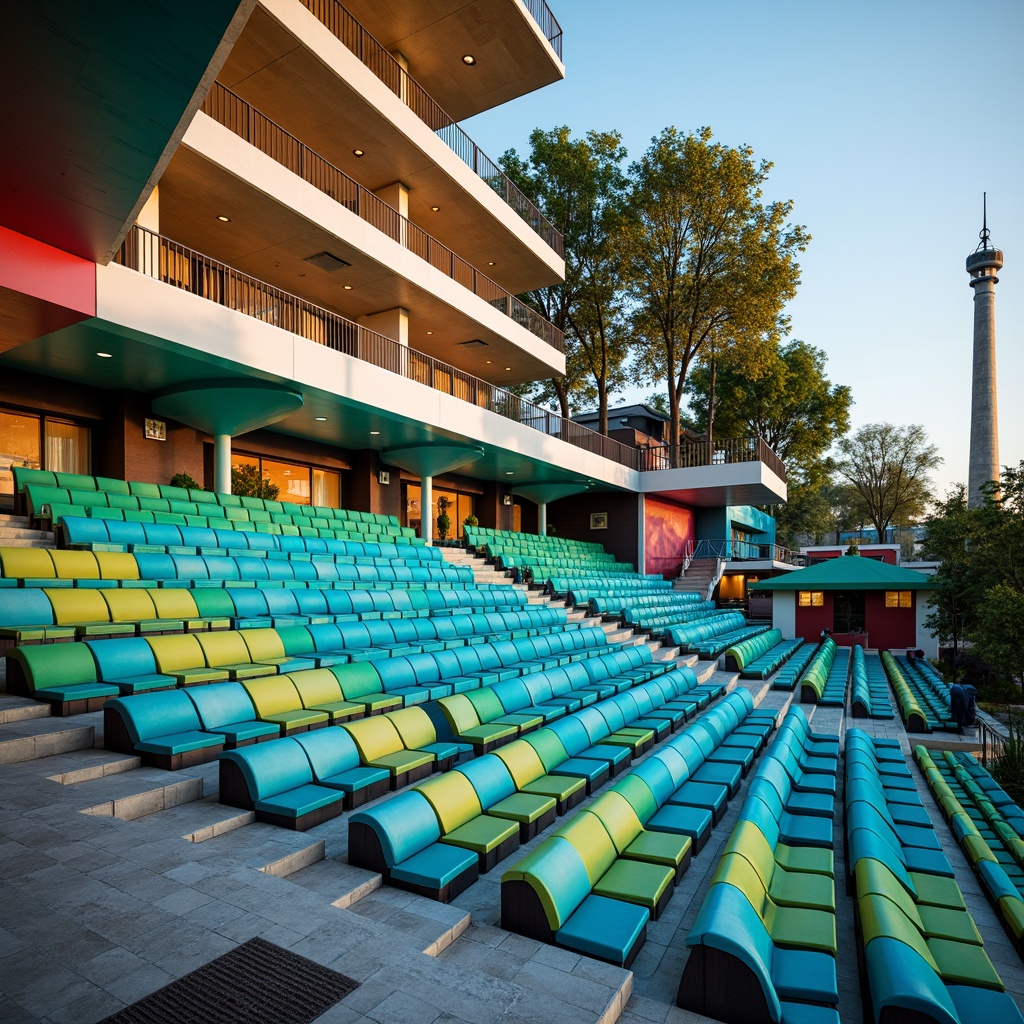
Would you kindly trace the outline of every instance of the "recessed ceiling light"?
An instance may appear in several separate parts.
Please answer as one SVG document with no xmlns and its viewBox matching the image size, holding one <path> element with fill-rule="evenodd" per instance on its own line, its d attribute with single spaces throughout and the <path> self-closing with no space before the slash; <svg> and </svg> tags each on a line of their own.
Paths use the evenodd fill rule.
<svg viewBox="0 0 1024 1024">
<path fill-rule="evenodd" d="M 514 471 L 506 471 L 505 475 L 514 475 Z"/>
<path fill-rule="evenodd" d="M 353 286 L 349 285 L 344 285 L 343 288 L 345 290 L 352 290 Z"/>
<path fill-rule="evenodd" d="M 108 359 L 113 357 L 111 353 L 99 351 L 95 355 L 100 358 Z"/>
<path fill-rule="evenodd" d="M 358 148 L 353 150 L 353 154 L 357 157 L 362 157 L 364 154 L 364 150 Z"/>
<path fill-rule="evenodd" d="M 465 54 L 462 58 L 463 63 L 468 66 L 472 66 L 476 64 L 476 58 L 471 54 Z"/>
<path fill-rule="evenodd" d="M 433 331 L 429 331 L 429 330 L 425 332 L 428 335 L 433 335 Z"/>
<path fill-rule="evenodd" d="M 489 261 L 487 265 L 490 266 L 495 266 L 495 262 L 493 261 Z"/>
<path fill-rule="evenodd" d="M 375 436 L 380 434 L 380 431 L 374 430 L 373 430 L 369 432 L 371 436 Z"/>
<path fill-rule="evenodd" d="M 316 416 L 315 419 L 318 422 L 326 422 L 327 418 L 326 416 Z"/>
<path fill-rule="evenodd" d="M 486 364 L 489 365 L 491 365 L 493 361 L 491 360 L 486 360 Z"/>
<path fill-rule="evenodd" d="M 506 366 L 505 369 L 506 371 L 510 371 L 512 369 L 510 366 Z"/>
<path fill-rule="evenodd" d="M 230 218 L 224 215 L 218 215 L 217 217 L 218 221 L 225 223 L 230 222 Z"/>
<path fill-rule="evenodd" d="M 435 206 L 430 207 L 433 212 L 438 212 L 440 207 L 435 205 Z"/>
</svg>

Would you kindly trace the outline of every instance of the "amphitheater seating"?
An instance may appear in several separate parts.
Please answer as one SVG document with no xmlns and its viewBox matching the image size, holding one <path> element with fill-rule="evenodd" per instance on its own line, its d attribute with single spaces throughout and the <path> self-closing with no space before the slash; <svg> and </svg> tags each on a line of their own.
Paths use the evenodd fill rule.
<svg viewBox="0 0 1024 1024">
<path fill-rule="evenodd" d="M 668 627 L 665 631 L 665 638 L 671 644 L 679 647 L 684 653 L 709 638 L 730 631 L 743 628 L 745 624 L 745 616 L 740 612 L 721 612 L 695 623 Z"/>
<path fill-rule="evenodd" d="M 876 744 L 857 728 L 847 732 L 859 752 L 876 756 L 847 760 L 846 800 L 849 860 L 859 923 L 859 933 L 875 1021 L 906 1019 L 908 1014 L 921 1021 L 994 1020 L 1023 1020 L 988 957 L 947 861 L 927 844 L 928 828 L 893 825 L 892 818 L 903 807 L 924 810 L 912 789 L 894 787 L 890 796 L 885 777 L 904 778 L 894 759 L 887 760 Z M 935 874 L 924 863 L 909 867 L 916 850 L 932 856 Z M 876 816 L 864 815 L 861 809 L 878 807 L 878 785 L 887 795 Z M 860 777 L 875 771 L 875 786 Z M 898 829 L 899 842 L 894 844 L 889 833 Z"/>
<path fill-rule="evenodd" d="M 507 871 L 502 878 L 502 926 L 515 932 L 628 967 L 644 942 L 647 922 L 658 917 L 697 845 L 692 834 L 697 821 L 711 822 L 711 813 L 698 806 L 667 802 L 703 763 L 704 754 L 691 740 L 701 728 L 703 720 L 677 736 L 636 770 L 623 777 L 570 823 Z M 738 691 L 708 713 L 709 724 L 728 733 L 752 715 L 770 730 L 772 718 L 752 713 L 750 693 Z"/>
<path fill-rule="evenodd" d="M 824 845 L 813 848 L 786 843 L 776 817 L 767 814 L 758 791 L 774 785 L 786 763 L 819 757 L 822 744 L 831 748 L 831 739 L 812 735 L 800 710 L 792 709 L 752 778 L 750 791 L 686 942 L 691 951 L 676 994 L 678 1006 L 732 1024 L 752 1022 L 837 1022 L 835 899 L 831 849 Z M 838 750 L 831 758 L 833 781 Z"/>
<path fill-rule="evenodd" d="M 850 672 L 850 652 L 848 648 L 839 648 L 831 637 L 826 637 L 819 647 L 817 652 L 801 678 L 801 702 L 816 704 L 844 707 Z"/>
<path fill-rule="evenodd" d="M 811 643 L 806 643 L 792 655 L 790 659 L 776 674 L 772 681 L 772 689 L 793 691 L 806 668 L 811 662 L 818 650 L 818 645 Z"/>
<path fill-rule="evenodd" d="M 914 756 L 930 789 L 1017 951 L 1024 959 L 1024 842 L 1020 834 L 1024 813 L 971 754 L 946 751 L 934 754 L 922 746 L 916 746 Z"/>
<path fill-rule="evenodd" d="M 885 671 L 878 654 L 865 655 L 863 648 L 859 645 L 854 645 L 851 658 L 852 699 L 851 703 L 853 718 L 862 718 L 893 719 L 893 712 Z"/>
<path fill-rule="evenodd" d="M 725 650 L 725 668 L 729 671 L 742 671 L 752 662 L 759 658 L 778 645 L 783 639 L 781 630 L 771 629 L 741 642 Z"/>
<path fill-rule="evenodd" d="M 930 732 L 934 729 L 956 730 L 957 726 L 949 711 L 948 687 L 938 684 L 945 692 L 940 694 L 935 684 L 930 681 L 922 685 L 919 677 L 911 674 L 904 660 L 902 666 L 889 651 L 882 651 L 880 657 L 892 688 L 901 717 L 908 732 Z"/>
</svg>

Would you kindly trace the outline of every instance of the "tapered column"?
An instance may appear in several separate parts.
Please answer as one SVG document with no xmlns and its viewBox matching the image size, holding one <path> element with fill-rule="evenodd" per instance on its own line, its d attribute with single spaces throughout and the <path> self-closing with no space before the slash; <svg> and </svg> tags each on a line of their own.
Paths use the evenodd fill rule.
<svg viewBox="0 0 1024 1024">
<path fill-rule="evenodd" d="M 427 545 L 432 545 L 432 512 L 433 508 L 432 487 L 432 476 L 422 476 L 421 481 L 421 537 Z"/>
<path fill-rule="evenodd" d="M 231 494 L 231 471 L 232 437 L 228 434 L 217 434 L 214 438 L 214 488 L 217 493 Z"/>
</svg>

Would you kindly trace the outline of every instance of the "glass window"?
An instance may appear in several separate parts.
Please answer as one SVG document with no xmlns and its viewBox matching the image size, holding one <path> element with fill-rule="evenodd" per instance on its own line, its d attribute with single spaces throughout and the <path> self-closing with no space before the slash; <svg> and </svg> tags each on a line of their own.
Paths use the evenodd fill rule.
<svg viewBox="0 0 1024 1024">
<path fill-rule="evenodd" d="M 863 592 L 838 592 L 834 595 L 833 606 L 833 632 L 843 634 L 864 632 L 865 626 L 865 601 Z"/>
<path fill-rule="evenodd" d="M 278 500 L 295 504 L 337 508 L 341 507 L 340 501 L 341 481 L 339 472 L 317 469 L 293 463 L 259 458 L 255 456 L 232 453 L 232 467 L 237 468 L 246 465 L 255 466 L 260 470 L 262 478 L 269 481 L 278 487 Z"/>
<path fill-rule="evenodd" d="M 340 496 L 341 486 L 340 473 L 332 471 L 322 470 L 314 468 L 312 472 L 312 504 L 318 506 L 336 508 L 341 507 Z"/>
<path fill-rule="evenodd" d="M 279 491 L 277 500 L 303 505 L 311 505 L 310 469 L 289 463 L 261 459 L 263 477 L 278 487 Z"/>
<path fill-rule="evenodd" d="M 46 419 L 44 425 L 45 469 L 52 471 L 87 475 L 90 471 L 89 444 L 89 428 L 54 420 Z"/>
<path fill-rule="evenodd" d="M 819 591 L 800 591 L 798 594 L 798 603 L 800 607 L 823 607 L 823 592 Z"/>
<path fill-rule="evenodd" d="M 433 503 L 429 513 L 431 519 L 433 540 L 439 540 L 437 518 L 439 514 L 437 503 L 439 496 L 447 497 L 451 503 L 447 511 L 451 524 L 448 530 L 447 539 L 455 539 L 462 536 L 462 522 L 468 515 L 472 514 L 475 507 L 475 496 L 448 490 L 435 488 L 432 493 Z M 421 486 L 410 484 L 406 488 L 405 515 L 405 525 L 411 527 L 420 535 L 422 518 L 421 505 Z"/>
<path fill-rule="evenodd" d="M 886 608 L 901 608 L 906 609 L 912 607 L 911 591 L 887 591 L 885 601 Z"/>
<path fill-rule="evenodd" d="M 13 495 L 13 475 L 10 468 L 14 466 L 41 469 L 40 460 L 41 451 L 40 440 L 40 420 L 38 416 L 27 414 L 0 412 L 0 495 Z"/>
</svg>

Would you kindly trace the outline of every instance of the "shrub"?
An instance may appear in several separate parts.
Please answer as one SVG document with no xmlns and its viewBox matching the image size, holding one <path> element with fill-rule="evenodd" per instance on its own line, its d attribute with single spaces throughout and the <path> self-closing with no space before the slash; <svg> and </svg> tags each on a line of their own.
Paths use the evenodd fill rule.
<svg viewBox="0 0 1024 1024">
<path fill-rule="evenodd" d="M 277 500 L 279 493 L 279 487 L 262 477 L 257 466 L 250 464 L 244 464 L 232 468 L 231 472 L 232 488 L 232 493 L 236 495 L 254 497 L 270 500 Z"/>
<path fill-rule="evenodd" d="M 203 490 L 204 488 L 192 477 L 188 473 L 180 472 L 171 477 L 169 482 L 171 486 L 179 487 L 191 490 Z"/>
<path fill-rule="evenodd" d="M 437 505 L 439 512 L 436 521 L 439 539 L 443 541 L 447 539 L 448 533 L 451 526 L 451 520 L 448 514 L 448 510 L 453 503 L 450 499 L 443 495 L 437 498 Z"/>
<path fill-rule="evenodd" d="M 471 514 L 466 516 L 462 524 L 467 527 L 474 528 L 479 526 L 479 519 L 475 515 Z"/>
</svg>

